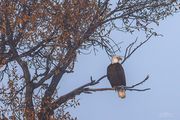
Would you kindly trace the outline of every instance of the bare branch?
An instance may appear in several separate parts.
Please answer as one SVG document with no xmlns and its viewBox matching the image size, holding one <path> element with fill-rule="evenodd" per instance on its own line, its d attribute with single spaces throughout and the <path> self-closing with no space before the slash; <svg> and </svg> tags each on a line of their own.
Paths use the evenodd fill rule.
<svg viewBox="0 0 180 120">
<path fill-rule="evenodd" d="M 59 106 L 65 102 L 66 102 L 71 99 L 78 95 L 82 94 L 80 93 L 85 93 L 90 94 L 91 92 L 104 91 L 115 90 L 115 89 L 123 87 L 125 89 L 131 91 L 145 91 L 150 90 L 150 88 L 140 89 L 136 89 L 135 87 L 140 85 L 142 84 L 149 79 L 149 75 L 147 75 L 145 79 L 142 81 L 134 85 L 130 86 L 120 86 L 116 88 L 88 88 L 91 86 L 97 85 L 100 81 L 107 77 L 107 75 L 105 75 L 101 77 L 97 80 L 92 80 L 92 76 L 91 79 L 91 81 L 89 83 L 85 84 L 78 88 L 77 88 L 70 92 L 62 96 L 51 104 L 52 105 L 52 109 L 56 109 Z"/>
<path fill-rule="evenodd" d="M 125 55 L 123 61 L 120 63 L 122 64 L 136 51 L 143 45 L 150 40 L 150 38 L 156 33 L 152 33 L 146 40 L 142 42 L 132 50 L 131 50 L 133 46 L 137 41 L 137 39 L 126 48 Z"/>
<path fill-rule="evenodd" d="M 150 90 L 150 88 L 140 89 L 135 89 L 135 87 L 141 85 L 142 84 L 149 79 L 149 75 L 147 75 L 145 79 L 142 81 L 134 85 L 130 86 L 120 86 L 116 88 L 94 88 L 96 89 L 92 88 L 89 88 L 85 89 L 84 93 L 85 91 L 85 93 L 88 92 L 88 93 L 91 92 L 102 91 L 115 90 L 122 87 L 126 90 L 133 91 L 145 91 Z"/>
<path fill-rule="evenodd" d="M 132 87 L 125 87 L 128 88 L 133 88 L 140 85 L 141 84 L 142 84 L 149 79 L 149 75 L 147 75 L 145 79 L 142 81 L 136 84 L 131 86 Z"/>
<path fill-rule="evenodd" d="M 104 91 L 115 90 L 115 88 L 100 88 L 92 89 L 94 88 L 89 88 L 85 90 L 84 93 L 89 93 L 90 95 L 91 92 Z M 141 89 L 127 88 L 125 86 L 125 90 L 132 91 L 146 91 L 151 89 L 149 88 Z"/>
</svg>

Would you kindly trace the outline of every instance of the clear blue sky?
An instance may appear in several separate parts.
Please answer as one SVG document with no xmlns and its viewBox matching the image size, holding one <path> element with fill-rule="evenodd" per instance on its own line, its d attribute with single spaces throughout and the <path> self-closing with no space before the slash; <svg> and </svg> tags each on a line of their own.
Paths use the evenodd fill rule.
<svg viewBox="0 0 180 120">
<path fill-rule="evenodd" d="M 78 97 L 80 100 L 81 105 L 79 107 L 70 110 L 73 116 L 77 116 L 79 120 L 180 120 L 180 103 L 179 105 L 180 97 L 180 43 L 180 14 L 176 14 L 176 15 L 168 17 L 165 21 L 161 21 L 160 26 L 154 29 L 165 36 L 161 37 L 156 37 L 139 49 L 128 61 L 123 65 L 126 73 L 128 87 L 129 86 L 136 83 L 144 79 L 144 77 L 148 74 L 150 75 L 150 79 L 139 87 L 142 88 L 150 87 L 152 90 L 145 92 L 131 92 L 127 91 L 127 97 L 123 100 L 119 99 L 117 95 L 114 91 L 98 92 L 90 95 L 82 94 Z M 96 79 L 107 73 L 106 72 L 106 68 L 110 62 L 107 56 L 104 52 L 100 50 L 96 55 L 86 55 L 79 56 L 78 61 L 75 67 L 75 73 L 68 75 L 64 76 L 62 83 L 60 86 L 60 95 L 67 92 L 73 88 L 88 82 L 91 76 Z M 111 87 L 107 79 L 104 79 L 97 87 Z M 113 35 L 113 39 L 118 39 L 122 38 L 121 34 L 115 33 Z M 129 34 L 127 36 L 123 35 L 123 40 L 130 39 Z"/>
</svg>

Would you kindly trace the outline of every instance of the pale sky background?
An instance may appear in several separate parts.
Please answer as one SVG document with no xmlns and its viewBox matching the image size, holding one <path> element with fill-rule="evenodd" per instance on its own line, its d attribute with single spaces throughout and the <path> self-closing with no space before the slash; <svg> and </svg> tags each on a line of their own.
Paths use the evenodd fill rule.
<svg viewBox="0 0 180 120">
<path fill-rule="evenodd" d="M 133 92 L 127 91 L 127 96 L 125 100 L 120 99 L 114 91 L 97 92 L 90 95 L 88 94 L 82 94 L 77 97 L 80 101 L 81 105 L 74 109 L 69 109 L 74 117 L 77 116 L 79 120 L 180 120 L 180 54 L 180 14 L 178 14 L 169 17 L 165 20 L 160 22 L 160 26 L 156 27 L 155 30 L 160 33 L 164 35 L 163 37 L 154 37 L 146 44 L 137 51 L 123 64 L 126 74 L 127 81 L 127 85 L 130 86 L 144 79 L 147 74 L 151 75 L 150 76 L 149 80 L 138 88 L 145 88 L 149 87 L 152 89 L 150 91 L 142 92 Z M 60 86 L 60 90 L 59 95 L 61 95 L 76 87 L 88 82 L 91 75 L 95 80 L 106 74 L 106 69 L 110 62 L 110 61 L 106 54 L 101 50 L 95 56 L 94 54 L 88 55 L 82 55 L 78 57 L 78 61 L 75 67 L 75 72 L 72 74 L 65 75 Z M 130 39 L 129 34 L 121 36 L 121 34 L 114 32 L 113 35 L 113 40 L 122 39 L 126 40 Z M 105 79 L 95 88 L 102 87 L 111 87 L 107 79 Z"/>
</svg>

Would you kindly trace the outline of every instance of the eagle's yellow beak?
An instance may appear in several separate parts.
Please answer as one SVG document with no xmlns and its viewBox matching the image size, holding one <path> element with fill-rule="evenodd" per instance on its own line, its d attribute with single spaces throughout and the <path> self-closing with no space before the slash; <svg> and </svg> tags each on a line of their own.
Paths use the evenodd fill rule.
<svg viewBox="0 0 180 120">
<path fill-rule="evenodd" d="M 121 61 L 123 60 L 123 57 L 122 56 L 118 56 L 118 60 Z"/>
</svg>

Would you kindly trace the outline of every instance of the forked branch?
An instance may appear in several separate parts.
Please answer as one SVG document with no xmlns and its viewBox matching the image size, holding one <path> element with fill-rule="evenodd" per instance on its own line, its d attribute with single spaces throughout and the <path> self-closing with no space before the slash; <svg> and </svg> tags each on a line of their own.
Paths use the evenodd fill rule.
<svg viewBox="0 0 180 120">
<path fill-rule="evenodd" d="M 133 49 L 132 49 L 137 41 L 137 37 L 135 41 L 130 44 L 128 45 L 130 46 L 127 46 L 124 57 L 124 59 L 121 64 L 123 64 L 131 55 L 143 45 L 150 40 L 150 38 L 154 35 L 156 35 L 156 33 L 152 33 L 147 39 L 142 42 L 137 46 Z"/>
<path fill-rule="evenodd" d="M 149 79 L 149 75 L 147 75 L 145 79 L 142 81 L 131 86 L 124 86 L 120 86 L 116 88 L 89 88 L 85 89 L 84 93 L 89 93 L 99 91 L 103 91 L 114 90 L 118 88 L 122 88 L 122 87 L 126 90 L 133 91 L 145 91 L 150 90 L 150 88 L 140 89 L 136 89 L 135 87 L 140 85 L 147 81 Z"/>
<path fill-rule="evenodd" d="M 91 94 L 92 92 L 103 91 L 114 90 L 117 88 L 90 88 L 88 87 L 93 86 L 97 84 L 105 78 L 108 76 L 106 75 L 105 75 L 101 77 L 97 80 L 92 80 L 92 76 L 91 79 L 91 81 L 90 82 L 83 85 L 79 87 L 64 95 L 60 97 L 55 101 L 50 105 L 52 105 L 51 108 L 55 110 L 57 108 L 62 104 L 73 98 L 77 95 L 81 95 L 79 94 L 84 93 Z M 150 88 L 140 89 L 138 89 L 134 88 L 142 84 L 148 80 L 149 79 L 149 75 L 147 75 L 145 79 L 142 81 L 138 83 L 131 86 L 127 86 L 123 87 L 127 90 L 132 91 L 145 91 L 150 90 Z M 122 87 L 121 85 L 120 87 Z"/>
</svg>

